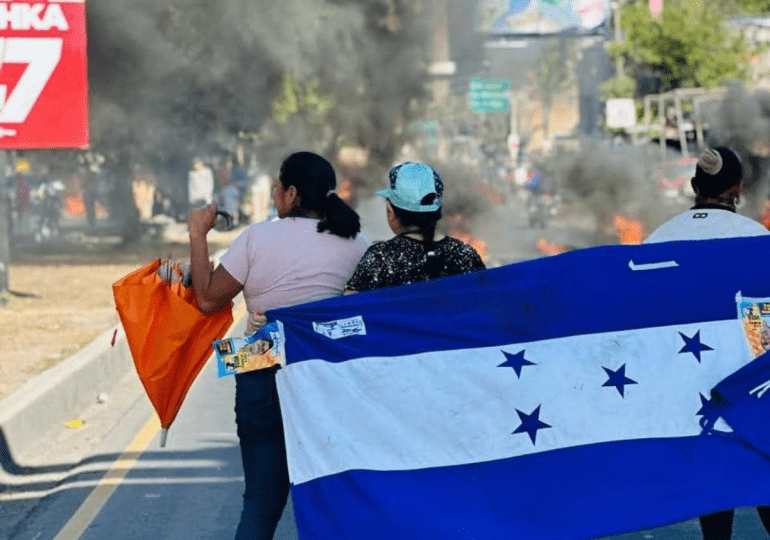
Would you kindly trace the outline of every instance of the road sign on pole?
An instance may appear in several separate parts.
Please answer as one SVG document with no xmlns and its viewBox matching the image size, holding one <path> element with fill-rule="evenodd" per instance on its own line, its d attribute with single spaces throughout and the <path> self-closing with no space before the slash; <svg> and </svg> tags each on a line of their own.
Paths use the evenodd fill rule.
<svg viewBox="0 0 770 540">
<path fill-rule="evenodd" d="M 510 91 L 511 85 L 510 80 L 504 79 L 495 79 L 474 78 L 470 79 L 468 97 L 468 107 L 470 112 L 509 112 L 511 108 L 510 99 Z"/>
<path fill-rule="evenodd" d="M 607 127 L 616 129 L 621 128 L 632 128 L 636 123 L 636 114 L 635 103 L 632 98 L 611 98 L 606 101 L 606 123 Z"/>
</svg>

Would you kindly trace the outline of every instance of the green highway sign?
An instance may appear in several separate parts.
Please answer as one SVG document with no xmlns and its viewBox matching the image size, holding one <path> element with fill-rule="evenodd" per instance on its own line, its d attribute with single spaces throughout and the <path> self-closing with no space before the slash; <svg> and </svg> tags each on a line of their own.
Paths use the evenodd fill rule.
<svg viewBox="0 0 770 540">
<path fill-rule="evenodd" d="M 469 95 L 468 107 L 471 112 L 510 112 L 510 100 L 506 97 L 483 98 L 477 99 L 471 98 Z"/>
<path fill-rule="evenodd" d="M 510 80 L 504 79 L 495 79 L 474 78 L 470 79 L 468 97 L 468 107 L 470 112 L 510 112 L 510 102 L 509 93 L 511 86 Z"/>
<path fill-rule="evenodd" d="M 469 90 L 471 93 L 484 91 L 502 93 L 510 91 L 511 85 L 510 80 L 506 79 L 488 79 L 475 77 L 470 79 Z"/>
</svg>

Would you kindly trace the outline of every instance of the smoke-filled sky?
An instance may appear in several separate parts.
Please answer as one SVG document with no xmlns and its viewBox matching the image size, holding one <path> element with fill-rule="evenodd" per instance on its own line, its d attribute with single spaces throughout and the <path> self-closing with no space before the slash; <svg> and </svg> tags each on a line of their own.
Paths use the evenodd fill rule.
<svg viewBox="0 0 770 540">
<path fill-rule="evenodd" d="M 397 125 L 408 119 L 410 102 L 426 95 L 425 69 L 431 55 L 432 19 L 427 0 L 202 0 L 94 0 L 88 3 L 88 23 L 92 137 L 94 148 L 113 149 L 131 143 L 146 153 L 175 154 L 184 167 L 192 154 L 204 154 L 231 143 L 233 131 L 258 131 L 270 121 L 272 104 L 285 73 L 292 73 L 301 81 L 319 80 L 319 91 L 332 97 L 336 103 L 319 127 L 299 121 L 275 127 L 274 159 L 300 148 L 315 149 L 333 158 L 334 144 L 321 146 L 318 141 L 330 130 L 350 143 L 367 147 L 380 172 L 393 163 L 399 144 Z M 601 148 L 552 162 L 561 185 L 588 200 L 599 221 L 626 206 L 637 206 L 637 214 L 646 215 L 644 201 L 655 205 L 654 175 L 647 170 L 628 171 L 627 163 L 647 163 L 646 157 L 619 155 Z M 731 134 L 748 139 L 770 132 L 762 103 L 747 98 L 731 101 L 733 108 L 712 121 L 713 133 L 723 140 Z M 378 185 L 382 175 L 377 173 L 365 181 Z M 471 20 L 453 20 L 454 24 L 473 25 Z M 461 29 L 451 28 L 450 37 Z M 265 164 L 274 170 L 276 162 Z M 447 173 L 455 166 L 445 165 Z"/>
<path fill-rule="evenodd" d="M 187 145 L 193 153 L 233 130 L 257 131 L 270 116 L 270 105 L 284 72 L 292 72 L 301 80 L 319 79 L 321 92 L 328 93 L 345 106 L 336 108 L 329 121 L 378 151 L 387 151 L 393 124 L 410 100 L 423 92 L 423 76 L 429 41 L 427 13 L 414 13 L 415 2 L 398 0 L 170 0 L 163 2 L 150 0 L 96 0 L 88 4 L 89 65 L 93 145 L 114 145 L 127 137 L 144 148 Z M 302 145 L 305 141 L 288 141 L 286 145 Z"/>
</svg>

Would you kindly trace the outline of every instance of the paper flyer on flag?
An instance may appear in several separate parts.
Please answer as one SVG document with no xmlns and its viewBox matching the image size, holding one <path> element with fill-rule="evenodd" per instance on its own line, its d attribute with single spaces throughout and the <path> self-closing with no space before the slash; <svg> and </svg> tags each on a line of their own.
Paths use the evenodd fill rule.
<svg viewBox="0 0 770 540">
<path fill-rule="evenodd" d="M 770 350 L 770 297 L 762 298 L 754 298 L 744 297 L 739 293 L 736 297 L 738 309 L 738 317 L 753 358 L 757 358 L 766 352 Z"/>
<path fill-rule="evenodd" d="M 219 377 L 237 374 L 286 364 L 283 331 L 283 326 L 281 322 L 270 322 L 253 334 L 243 337 L 233 337 L 213 342 L 217 363 Z"/>
</svg>

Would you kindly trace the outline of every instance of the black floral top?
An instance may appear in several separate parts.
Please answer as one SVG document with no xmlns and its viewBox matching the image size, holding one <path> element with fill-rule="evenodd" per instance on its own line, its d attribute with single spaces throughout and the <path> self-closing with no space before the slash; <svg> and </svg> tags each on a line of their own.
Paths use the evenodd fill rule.
<svg viewBox="0 0 770 540">
<path fill-rule="evenodd" d="M 354 291 L 363 291 L 400 285 L 427 280 L 428 276 L 425 271 L 427 256 L 423 242 L 405 235 L 399 235 L 390 240 L 373 244 L 365 253 L 347 284 L 346 289 Z M 434 252 L 445 263 L 439 277 L 447 276 L 485 269 L 485 266 L 477 252 L 470 246 L 452 237 L 445 237 L 435 243 Z"/>
</svg>

